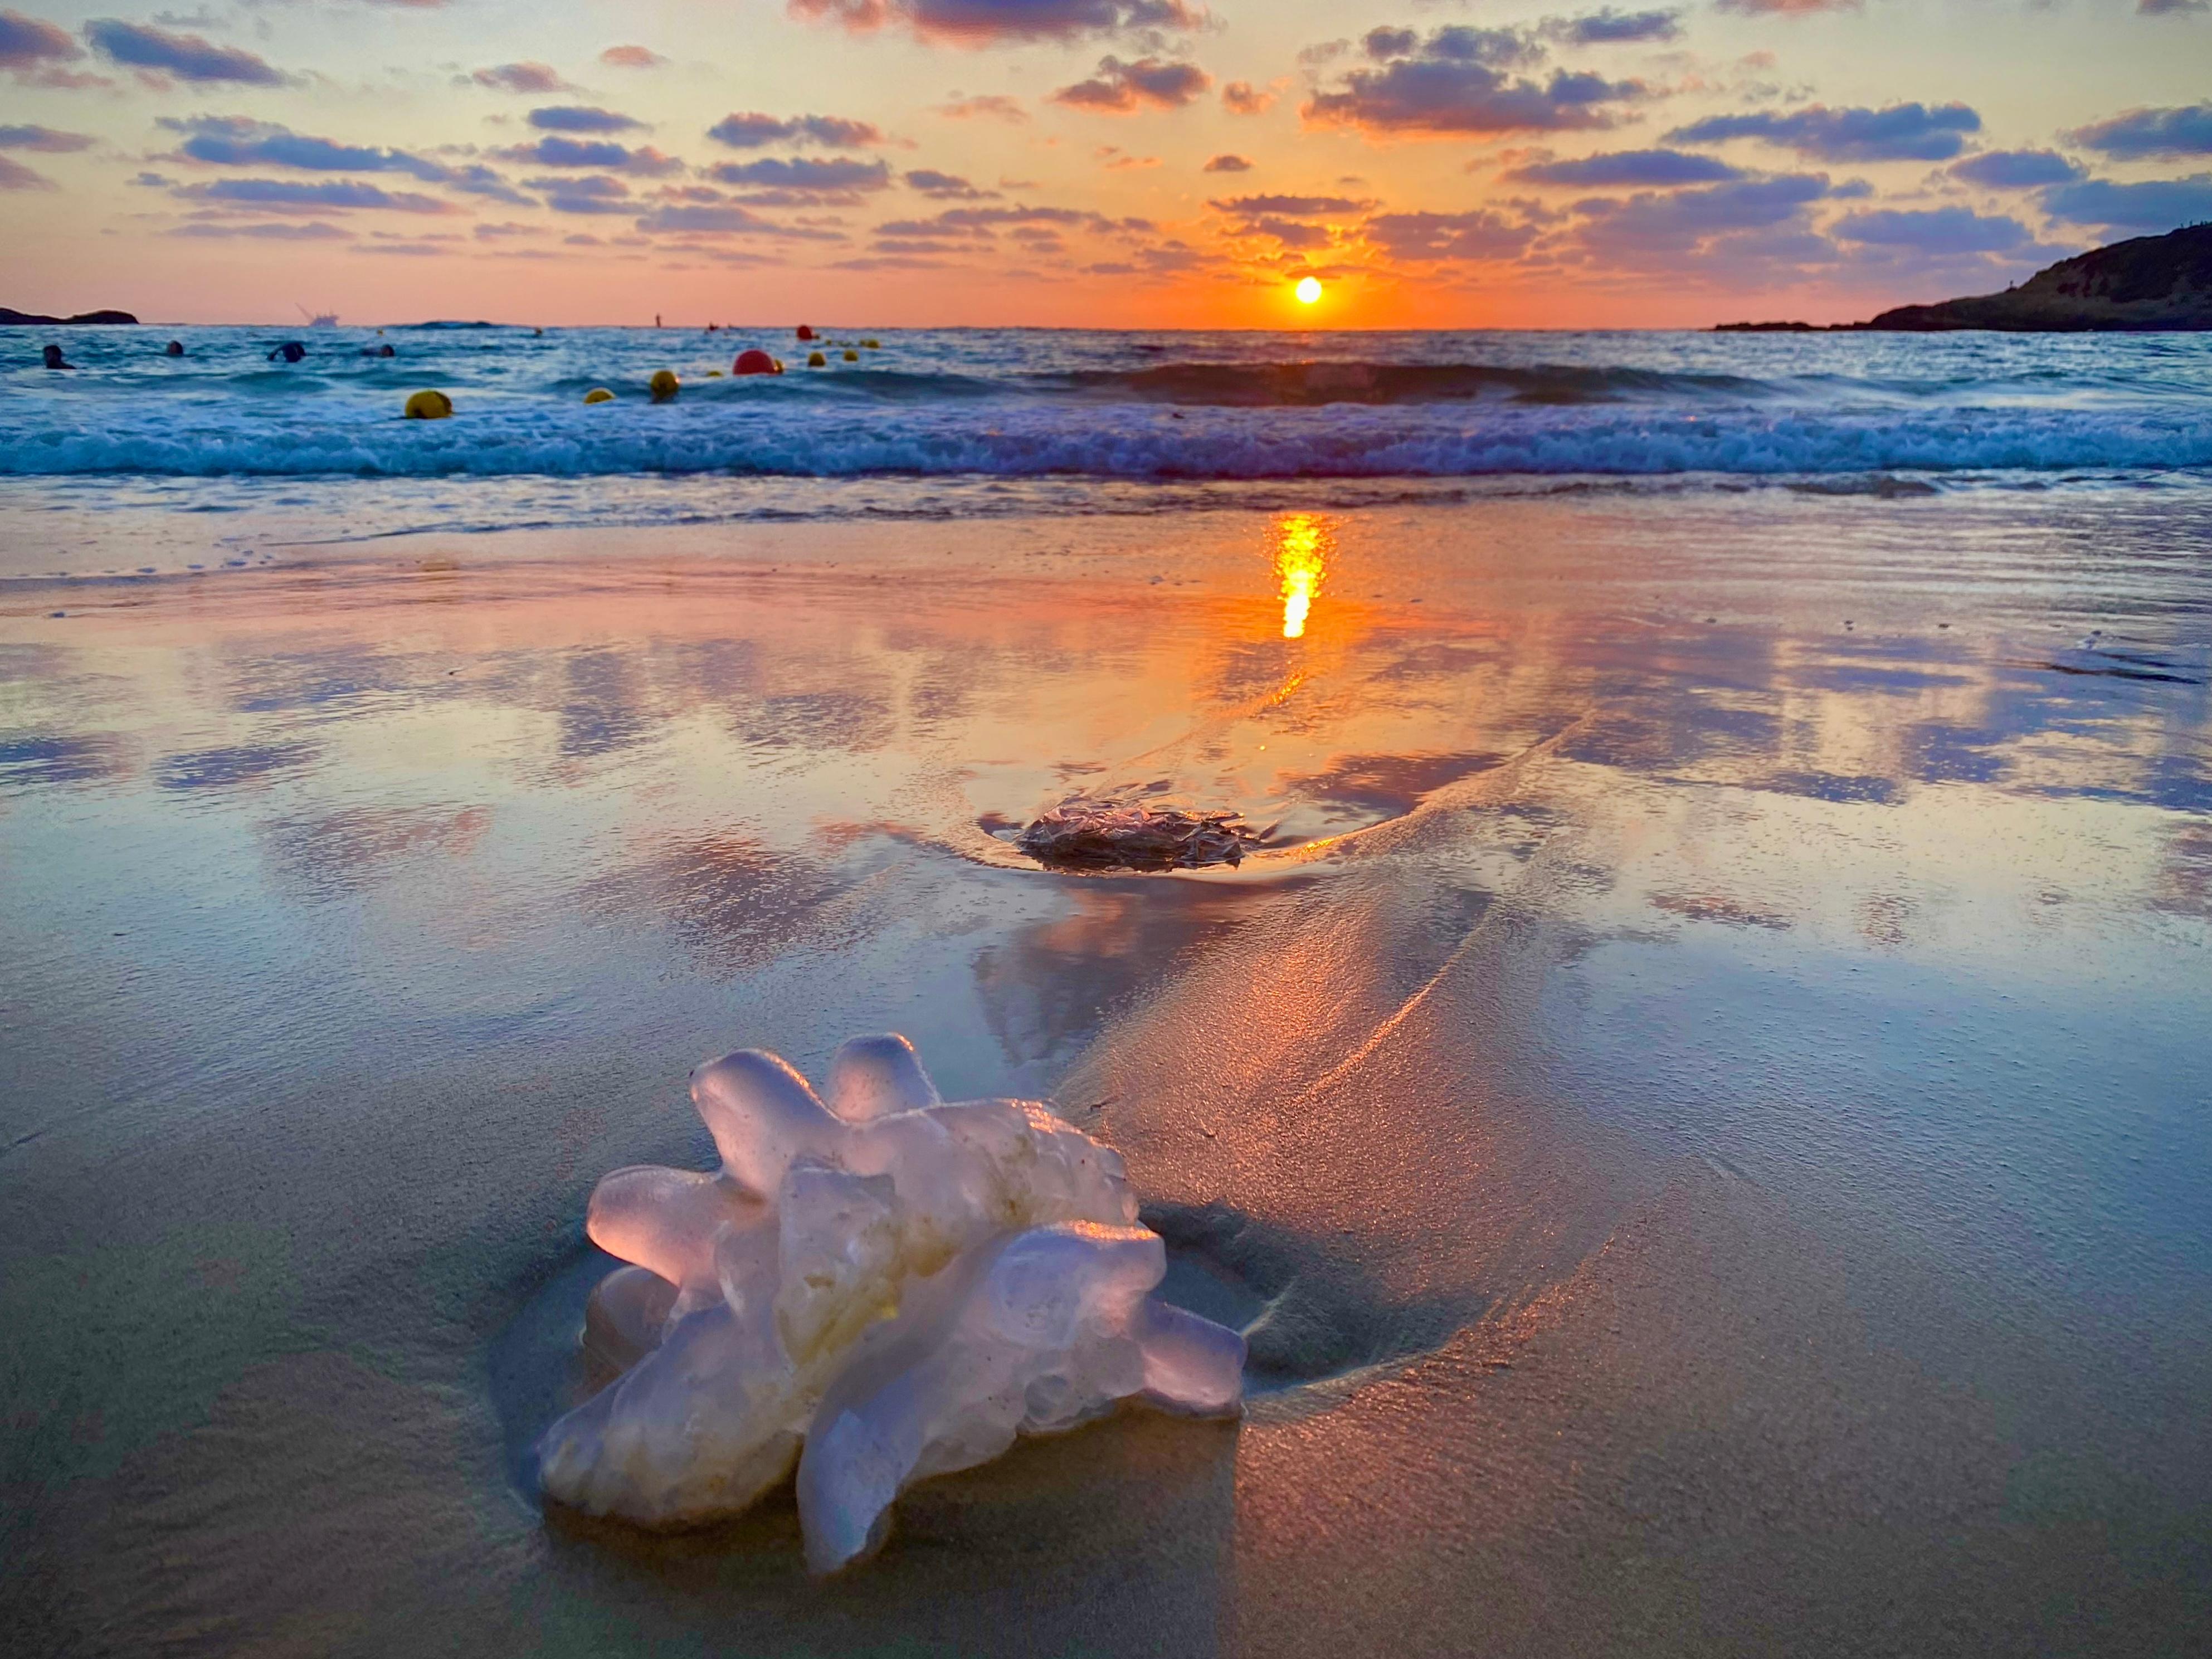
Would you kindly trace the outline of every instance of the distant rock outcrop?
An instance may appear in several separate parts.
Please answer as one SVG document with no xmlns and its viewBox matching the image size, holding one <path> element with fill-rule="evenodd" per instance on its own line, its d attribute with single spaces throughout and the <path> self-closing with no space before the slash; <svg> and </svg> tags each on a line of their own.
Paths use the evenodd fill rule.
<svg viewBox="0 0 2212 1659">
<path fill-rule="evenodd" d="M 2212 225 L 2200 225 L 2100 248 L 2054 264 L 2005 293 L 1894 308 L 1866 322 L 1838 325 L 1844 331 L 1923 331 L 1984 330 L 2015 331 L 2212 331 Z M 1723 325 L 1718 331 L 1801 331 L 1804 324 Z"/>
<path fill-rule="evenodd" d="M 19 312 L 0 306 L 0 326 L 94 325 L 137 325 L 140 320 L 130 313 L 110 309 L 90 312 L 65 318 Z"/>
</svg>

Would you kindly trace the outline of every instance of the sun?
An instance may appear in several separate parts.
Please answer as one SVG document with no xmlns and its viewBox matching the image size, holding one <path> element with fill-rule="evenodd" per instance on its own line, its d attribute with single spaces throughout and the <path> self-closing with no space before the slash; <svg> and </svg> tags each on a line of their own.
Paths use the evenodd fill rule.
<svg viewBox="0 0 2212 1659">
<path fill-rule="evenodd" d="M 1297 283 L 1294 290 L 1297 299 L 1303 304 L 1310 306 L 1317 302 L 1322 295 L 1322 285 L 1317 278 L 1309 276 Z"/>
</svg>

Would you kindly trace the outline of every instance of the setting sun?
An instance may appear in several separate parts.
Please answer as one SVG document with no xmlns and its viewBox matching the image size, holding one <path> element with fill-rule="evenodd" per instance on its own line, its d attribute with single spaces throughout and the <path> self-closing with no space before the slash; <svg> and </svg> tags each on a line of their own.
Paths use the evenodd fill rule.
<svg viewBox="0 0 2212 1659">
<path fill-rule="evenodd" d="M 1316 277 L 1306 276 L 1297 284 L 1294 291 L 1298 301 L 1304 305 L 1312 305 L 1318 301 L 1322 294 L 1322 286 Z"/>
</svg>

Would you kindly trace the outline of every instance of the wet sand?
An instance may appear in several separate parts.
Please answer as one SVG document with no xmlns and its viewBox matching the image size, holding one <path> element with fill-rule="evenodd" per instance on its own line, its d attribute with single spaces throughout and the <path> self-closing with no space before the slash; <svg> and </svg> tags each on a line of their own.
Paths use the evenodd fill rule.
<svg viewBox="0 0 2212 1659">
<path fill-rule="evenodd" d="M 289 554 L 273 568 L 122 582 L 0 583 L 1 1362 L 6 1378 L 0 1608 L 28 1652 L 2171 1653 L 2212 1620 L 2212 581 L 2194 508 L 2139 491 L 1932 499 L 1590 495 L 1352 513 L 429 538 Z M 750 1042 L 816 1066 L 845 1035 L 888 1027 L 909 1034 L 949 1094 L 1031 1091 L 1123 1149 L 1187 1297 L 1255 1320 L 1252 1412 L 1233 1429 L 1128 1414 L 910 1494 L 884 1557 L 826 1585 L 805 1577 L 787 1497 L 718 1532 L 654 1540 L 544 1512 L 520 1449 L 573 1390 L 584 1196 L 616 1164 L 705 1159 L 680 1084 L 698 1058 Z M 1271 848 L 1234 872 L 1117 880 L 1029 869 L 988 835 L 1079 787 L 1149 793 L 1274 826 Z"/>
</svg>

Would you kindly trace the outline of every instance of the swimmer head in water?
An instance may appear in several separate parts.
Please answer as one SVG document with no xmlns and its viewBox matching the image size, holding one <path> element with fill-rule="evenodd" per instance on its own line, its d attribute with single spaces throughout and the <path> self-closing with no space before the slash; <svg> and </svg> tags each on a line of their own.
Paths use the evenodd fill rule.
<svg viewBox="0 0 2212 1659">
<path fill-rule="evenodd" d="M 307 353 L 304 344 L 297 341 L 287 341 L 272 349 L 268 355 L 268 361 L 276 361 L 280 358 L 287 363 L 297 363 L 303 360 Z"/>
<path fill-rule="evenodd" d="M 180 357 L 185 356 L 185 349 L 180 341 L 172 339 L 164 349 L 164 355 L 170 357 Z"/>
<path fill-rule="evenodd" d="M 43 360 L 45 367 L 50 370 L 72 369 L 75 366 L 65 361 L 61 345 L 49 343 L 43 348 Z"/>
</svg>

